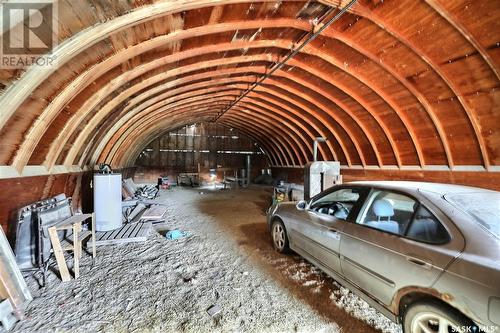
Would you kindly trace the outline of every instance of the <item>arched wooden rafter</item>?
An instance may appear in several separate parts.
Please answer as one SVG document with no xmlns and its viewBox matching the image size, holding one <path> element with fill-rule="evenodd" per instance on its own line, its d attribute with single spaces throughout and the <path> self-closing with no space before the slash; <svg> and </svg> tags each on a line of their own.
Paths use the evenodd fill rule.
<svg viewBox="0 0 500 333">
<path fill-rule="evenodd" d="M 471 25 L 459 10 L 461 1 L 450 3 L 439 0 L 384 2 L 360 0 L 345 17 L 328 29 L 314 42 L 308 45 L 281 70 L 241 101 L 219 120 L 223 123 L 245 131 L 263 147 L 275 164 L 302 165 L 310 156 L 310 139 L 318 135 L 331 138 L 321 150 L 322 156 L 343 161 L 348 166 L 428 166 L 444 164 L 451 168 L 469 165 L 494 169 L 500 164 L 499 113 L 498 103 L 499 65 L 493 50 L 500 40 L 490 21 Z M 184 0 L 176 3 L 160 1 L 152 5 L 116 9 L 115 15 L 102 22 L 95 22 L 91 19 L 77 27 L 64 16 L 59 21 L 68 31 L 55 51 L 61 62 L 61 69 L 30 68 L 15 81 L 15 71 L 2 74 L 6 88 L 0 96 L 1 163 L 11 165 L 21 173 L 26 165 L 43 163 L 49 170 L 58 164 L 85 166 L 100 161 L 111 161 L 119 166 L 129 165 L 142 147 L 167 128 L 210 119 L 240 94 L 288 50 L 303 33 L 312 29 L 310 21 L 325 13 L 327 3 L 339 7 L 340 1 L 307 2 L 303 1 Z M 436 35 L 443 30 L 455 42 L 442 51 L 437 43 L 446 43 Z M 108 44 L 121 45 L 117 50 L 92 57 Z M 454 64 L 459 62 L 477 70 L 467 73 Z M 500 8 L 489 6 L 489 14 L 499 18 Z M 158 28 L 158 21 L 170 23 L 171 29 Z M 138 143 L 132 151 L 126 149 L 134 140 Z M 125 41 L 124 35 L 137 36 L 132 41 Z M 141 34 L 140 28 L 155 32 Z M 249 118 L 245 111 L 251 111 L 255 117 Z M 481 29 L 490 31 L 485 35 L 480 34 Z M 248 123 L 253 118 L 258 126 Z M 469 4 L 479 11 L 478 4 Z"/>
<path fill-rule="evenodd" d="M 229 48 L 232 49 L 237 49 L 241 46 L 239 45 L 234 45 L 234 43 L 230 44 L 229 43 Z M 92 103 L 94 103 L 94 105 L 97 103 L 98 99 L 96 98 L 97 99 L 92 99 Z M 219 46 L 215 47 L 215 46 L 212 48 L 217 49 L 224 49 L 224 48 Z M 163 60 L 159 63 L 162 63 L 166 60 L 162 59 L 160 60 Z M 271 43 L 265 45 L 273 45 L 272 41 Z M 177 58 L 179 57 L 177 54 L 175 58 L 179 59 Z M 106 91 L 106 89 L 102 89 L 105 91 Z M 190 53 L 192 54 L 192 50 Z M 59 146 L 61 145 L 57 145 L 55 146 Z M 20 155 L 19 153 L 18 156 Z"/>
</svg>

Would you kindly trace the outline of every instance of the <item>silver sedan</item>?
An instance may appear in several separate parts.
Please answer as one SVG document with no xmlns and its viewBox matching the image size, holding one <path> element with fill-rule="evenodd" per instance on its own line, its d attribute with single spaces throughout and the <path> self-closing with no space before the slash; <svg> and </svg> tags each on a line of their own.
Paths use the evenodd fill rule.
<svg viewBox="0 0 500 333">
<path fill-rule="evenodd" d="M 299 254 L 360 296 L 390 319 L 401 324 L 406 333 L 455 332 L 500 332 L 500 192 L 455 185 L 412 182 L 388 182 L 358 182 L 335 186 L 307 201 L 278 203 L 269 208 L 268 222 L 275 249 L 280 252 L 292 250 Z"/>
</svg>

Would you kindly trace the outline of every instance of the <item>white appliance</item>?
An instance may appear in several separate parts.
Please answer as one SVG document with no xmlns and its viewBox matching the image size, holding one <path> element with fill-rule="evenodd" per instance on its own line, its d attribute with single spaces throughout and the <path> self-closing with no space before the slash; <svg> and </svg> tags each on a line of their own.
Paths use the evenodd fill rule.
<svg viewBox="0 0 500 333">
<path fill-rule="evenodd" d="M 123 222 L 122 211 L 122 178 L 121 174 L 94 174 L 93 182 L 94 196 L 94 208 L 96 220 L 96 231 L 110 231 L 121 227 Z"/>
</svg>

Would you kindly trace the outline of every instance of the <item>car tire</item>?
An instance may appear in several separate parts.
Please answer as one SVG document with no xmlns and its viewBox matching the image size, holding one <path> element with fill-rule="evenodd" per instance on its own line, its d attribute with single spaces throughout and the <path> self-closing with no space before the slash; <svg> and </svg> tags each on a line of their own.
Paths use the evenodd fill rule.
<svg viewBox="0 0 500 333">
<path fill-rule="evenodd" d="M 277 252 L 282 253 L 288 253 L 290 249 L 289 246 L 288 236 L 284 225 L 282 221 L 281 221 L 277 219 L 275 220 L 274 220 L 271 226 L 271 235 L 273 246 Z"/>
<path fill-rule="evenodd" d="M 441 325 L 445 326 L 444 332 L 461 332 L 463 327 L 470 327 L 475 326 L 471 321 L 456 310 L 437 301 L 428 301 L 426 302 L 419 302 L 410 306 L 405 313 L 403 319 L 403 333 L 410 333 L 433 332 L 440 332 Z"/>
</svg>

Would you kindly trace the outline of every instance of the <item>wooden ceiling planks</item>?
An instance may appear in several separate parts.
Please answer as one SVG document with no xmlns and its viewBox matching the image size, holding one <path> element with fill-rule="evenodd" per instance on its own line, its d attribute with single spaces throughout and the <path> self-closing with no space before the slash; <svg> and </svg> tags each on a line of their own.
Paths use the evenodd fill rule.
<svg viewBox="0 0 500 333">
<path fill-rule="evenodd" d="M 352 10 L 309 45 L 283 70 L 227 114 L 227 122 L 244 126 L 249 118 L 243 112 L 246 105 L 257 108 L 263 134 L 257 128 L 249 129 L 252 135 L 262 140 L 275 130 L 280 148 L 274 151 L 274 160 L 291 165 L 302 164 L 308 157 L 308 137 L 321 134 L 332 139 L 323 155 L 328 158 L 338 159 L 349 166 L 421 166 L 446 165 L 450 167 L 472 165 L 489 169 L 500 164 L 498 88 L 498 35 L 490 30 L 499 22 L 500 9 L 489 1 L 478 1 L 471 5 L 464 1 L 445 2 L 441 0 L 372 2 L 364 0 L 358 3 Z M 327 1 L 217 1 L 183 0 L 175 4 L 136 2 L 134 11 L 126 1 L 109 8 L 96 0 L 72 7 L 68 1 L 61 2 L 61 53 L 64 64 L 57 72 L 28 70 L 18 81 L 0 95 L 2 135 L 0 163 L 13 165 L 19 172 L 28 164 L 44 164 L 49 169 L 58 163 L 70 164 L 103 161 L 130 163 L 133 153 L 121 152 L 134 140 L 146 144 L 141 132 L 156 134 L 164 125 L 177 126 L 168 119 L 167 111 L 179 105 L 167 91 L 203 96 L 204 84 L 219 89 L 241 84 L 242 74 L 262 73 L 262 65 L 283 55 L 306 32 L 312 28 L 311 21 L 325 14 Z M 187 123 L 205 119 L 217 109 L 187 103 L 183 114 L 175 115 L 176 120 Z M 212 93 L 213 105 L 229 105 L 228 95 Z M 2 83 L 8 85 L 18 72 L 1 72 Z M 204 78 L 188 73 L 199 66 L 206 69 Z M 304 131 L 303 119 L 315 125 L 314 133 Z M 139 103 L 162 106 L 142 110 L 132 107 Z M 74 22 L 69 22 L 73 8 L 79 12 Z M 77 33 L 79 45 L 67 39 Z M 467 13 L 485 20 L 472 21 Z M 217 80 L 227 79 L 223 85 L 217 86 Z M 230 62 L 239 57 L 242 62 Z M 281 124 L 275 117 L 283 117 Z M 209 62 L 217 65 L 204 67 Z"/>
</svg>

